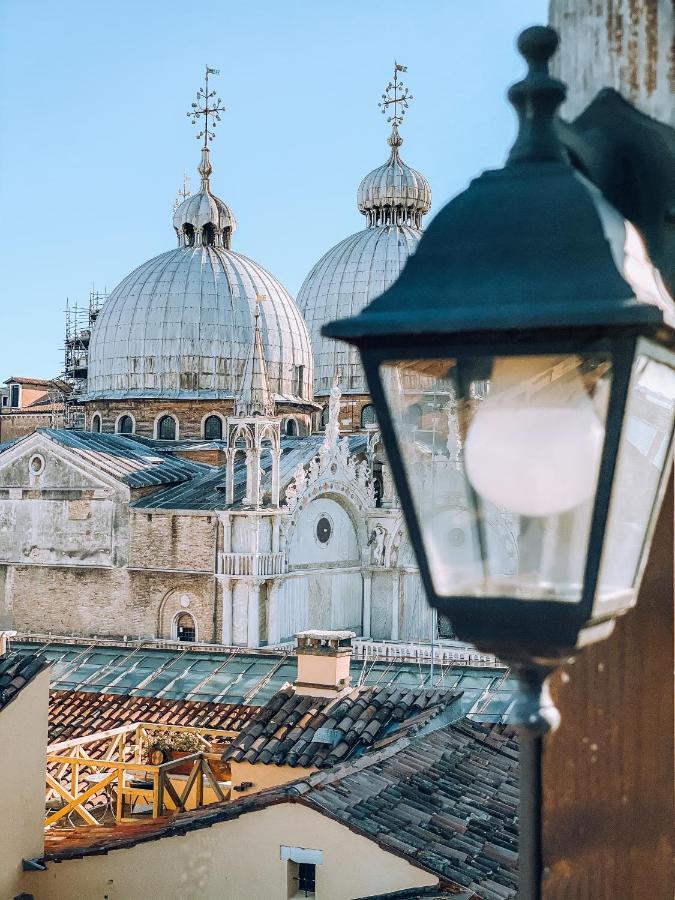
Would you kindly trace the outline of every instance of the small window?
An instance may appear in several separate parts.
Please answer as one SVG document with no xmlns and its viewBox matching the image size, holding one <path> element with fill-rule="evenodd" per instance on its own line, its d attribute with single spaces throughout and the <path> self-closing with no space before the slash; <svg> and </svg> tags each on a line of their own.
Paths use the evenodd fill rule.
<svg viewBox="0 0 675 900">
<path fill-rule="evenodd" d="M 195 642 L 196 638 L 196 627 L 193 617 L 187 613 L 182 613 L 176 621 L 176 640 L 183 642 Z"/>
<path fill-rule="evenodd" d="M 329 409 L 328 405 L 323 408 L 321 413 L 320 422 L 320 427 L 323 431 L 325 429 L 328 423 L 329 415 Z"/>
<path fill-rule="evenodd" d="M 293 390 L 294 396 L 303 397 L 304 385 L 305 365 L 296 365 L 294 368 L 294 381 Z"/>
<path fill-rule="evenodd" d="M 423 410 L 421 404 L 413 403 L 404 411 L 404 419 L 407 425 L 414 427 L 420 427 L 423 414 Z"/>
<path fill-rule="evenodd" d="M 315 896 L 316 884 L 316 866 L 311 863 L 297 863 L 297 886 L 300 896 L 308 897 Z"/>
<path fill-rule="evenodd" d="M 285 432 L 286 436 L 298 436 L 298 426 L 296 420 L 290 417 L 286 422 L 285 428 Z"/>
<path fill-rule="evenodd" d="M 133 419 L 128 415 L 123 415 L 119 420 L 117 429 L 118 433 L 123 434 L 132 434 L 134 430 L 134 426 Z"/>
<path fill-rule="evenodd" d="M 215 238 L 216 232 L 214 224 L 209 222 L 203 226 L 202 233 L 202 242 L 204 246 L 213 246 L 215 243 Z"/>
<path fill-rule="evenodd" d="M 96 433 L 101 433 L 101 418 L 99 414 L 95 414 L 92 418 L 91 423 L 91 432 Z"/>
<path fill-rule="evenodd" d="M 195 232 L 194 228 L 191 224 L 187 223 L 183 225 L 184 243 L 186 244 L 184 245 L 189 247 L 194 245 L 195 236 Z"/>
<path fill-rule="evenodd" d="M 323 544 L 328 543 L 332 534 L 332 525 L 330 521 L 326 516 L 321 516 L 317 523 L 316 530 L 316 536 L 318 541 Z"/>
<path fill-rule="evenodd" d="M 10 388 L 10 407 L 14 408 L 18 408 L 20 405 L 20 385 L 16 384 L 12 384 Z"/>
<path fill-rule="evenodd" d="M 364 428 L 375 426 L 377 423 L 374 406 L 371 403 L 362 408 L 361 413 L 361 427 Z"/>
<path fill-rule="evenodd" d="M 204 438 L 207 440 L 218 440 L 222 439 L 222 421 L 220 417 L 216 415 L 209 415 L 204 422 Z"/>
<path fill-rule="evenodd" d="M 176 440 L 176 421 L 172 416 L 166 415 L 159 420 L 157 428 L 157 435 L 160 440 Z"/>
</svg>

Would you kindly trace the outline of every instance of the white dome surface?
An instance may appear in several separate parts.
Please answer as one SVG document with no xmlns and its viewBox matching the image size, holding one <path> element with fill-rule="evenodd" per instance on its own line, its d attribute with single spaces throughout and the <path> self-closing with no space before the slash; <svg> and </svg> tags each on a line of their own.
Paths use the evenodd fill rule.
<svg viewBox="0 0 675 900">
<path fill-rule="evenodd" d="M 326 253 L 308 274 L 299 292 L 297 302 L 309 328 L 314 354 L 314 391 L 317 396 L 329 395 L 334 374 L 339 376 L 340 387 L 343 394 L 361 394 L 369 392 L 356 348 L 321 336 L 321 328 L 327 322 L 357 314 L 372 300 L 386 290 L 398 277 L 407 260 L 415 250 L 423 232 L 414 226 L 393 224 L 369 227 L 346 238 Z"/>
<path fill-rule="evenodd" d="M 87 399 L 134 397 L 158 397 L 182 399 L 230 399 L 237 394 L 255 334 L 254 318 L 256 306 L 260 309 L 260 327 L 270 386 L 277 398 L 310 400 L 313 364 L 309 334 L 298 308 L 283 286 L 259 265 L 244 256 L 218 246 L 190 246 L 166 252 L 138 267 L 117 286 L 100 312 L 92 330 L 90 342 Z"/>
</svg>

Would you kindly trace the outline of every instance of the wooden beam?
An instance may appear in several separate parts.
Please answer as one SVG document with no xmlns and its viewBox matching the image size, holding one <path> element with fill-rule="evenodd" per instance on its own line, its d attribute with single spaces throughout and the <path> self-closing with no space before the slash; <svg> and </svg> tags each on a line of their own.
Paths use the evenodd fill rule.
<svg viewBox="0 0 675 900">
<path fill-rule="evenodd" d="M 671 900 L 675 895 L 675 874 L 673 864 L 674 779 L 673 646 L 674 575 L 673 482 L 671 477 L 636 608 L 619 620 L 610 639 L 591 647 L 553 678 L 552 692 L 563 718 L 559 731 L 545 738 L 543 761 L 543 851 L 544 873 L 542 893 L 544 900 L 588 900 L 592 898 Z"/>
</svg>

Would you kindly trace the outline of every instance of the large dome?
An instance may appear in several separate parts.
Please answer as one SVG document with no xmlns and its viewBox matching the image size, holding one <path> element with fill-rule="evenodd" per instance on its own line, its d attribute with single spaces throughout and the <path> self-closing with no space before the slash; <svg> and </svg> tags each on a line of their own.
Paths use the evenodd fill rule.
<svg viewBox="0 0 675 900">
<path fill-rule="evenodd" d="M 235 221 L 227 206 L 210 192 L 209 179 L 211 169 L 206 148 L 199 170 L 202 175 L 202 191 L 184 201 L 173 219 L 180 246 L 141 265 L 116 287 L 98 315 L 90 338 L 87 399 L 119 398 L 230 399 L 237 394 L 254 337 L 256 307 L 260 310 L 260 328 L 270 387 L 279 399 L 311 401 L 313 360 L 308 330 L 296 305 L 282 285 L 257 263 L 228 249 Z"/>
<path fill-rule="evenodd" d="M 309 329 L 314 353 L 314 391 L 317 396 L 329 395 L 334 375 L 338 375 L 342 394 L 368 394 L 368 389 L 356 348 L 321 336 L 322 325 L 335 319 L 350 317 L 360 312 L 369 302 L 382 293 L 395 281 L 421 238 L 421 220 L 431 206 L 431 190 L 424 176 L 400 160 L 399 149 L 402 141 L 395 124 L 389 140 L 391 151 L 388 161 L 365 177 L 358 190 L 357 201 L 359 209 L 367 218 L 368 227 L 350 236 L 328 251 L 312 269 L 301 287 L 297 301 Z"/>
</svg>

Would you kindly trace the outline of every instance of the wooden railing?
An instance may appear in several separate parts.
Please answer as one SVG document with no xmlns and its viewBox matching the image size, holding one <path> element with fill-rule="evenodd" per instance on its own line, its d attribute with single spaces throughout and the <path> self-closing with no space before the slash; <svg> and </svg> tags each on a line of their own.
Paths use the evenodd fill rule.
<svg viewBox="0 0 675 900">
<path fill-rule="evenodd" d="M 150 806 L 152 818 L 226 800 L 230 795 L 218 773 L 221 753 L 211 751 L 211 740 L 230 739 L 238 733 L 221 729 L 198 728 L 150 723 L 137 723 L 123 726 L 68 741 L 52 744 L 47 749 L 46 796 L 47 813 L 44 824 L 48 828 L 65 819 L 69 824 L 99 824 L 107 818 L 123 821 L 133 817 L 133 808 L 140 799 Z M 197 735 L 204 744 L 203 750 L 156 765 L 143 761 L 143 755 L 150 742 L 150 734 L 161 730 L 189 732 Z M 131 806 L 131 813 L 126 816 L 126 805 Z"/>
<path fill-rule="evenodd" d="M 219 574 L 235 576 L 263 576 L 284 574 L 285 570 L 284 553 L 273 553 L 219 553 L 220 559 Z"/>
</svg>

